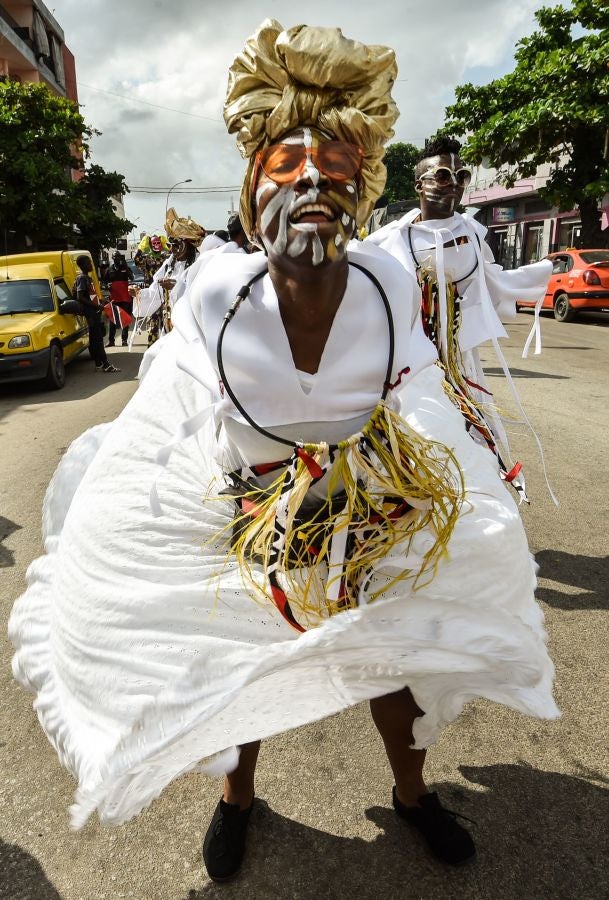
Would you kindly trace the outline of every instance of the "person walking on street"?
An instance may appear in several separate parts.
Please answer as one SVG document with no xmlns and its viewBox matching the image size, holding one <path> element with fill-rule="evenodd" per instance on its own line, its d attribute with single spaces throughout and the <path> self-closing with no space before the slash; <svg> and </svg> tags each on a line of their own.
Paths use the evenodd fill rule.
<svg viewBox="0 0 609 900">
<path fill-rule="evenodd" d="M 125 257 L 118 250 L 113 257 L 113 263 L 107 271 L 106 278 L 110 293 L 110 302 L 123 310 L 131 316 L 133 308 L 133 301 L 129 293 L 129 281 L 133 279 L 133 274 L 127 265 Z M 118 325 L 111 319 L 109 323 L 109 336 L 107 347 L 114 347 Z M 121 328 L 122 347 L 128 347 L 128 340 L 129 324 Z"/>
<path fill-rule="evenodd" d="M 89 329 L 89 347 L 91 355 L 95 363 L 95 370 L 107 373 L 118 373 L 120 370 L 111 364 L 108 359 L 103 344 L 103 326 L 101 322 L 101 308 L 99 304 L 92 300 L 95 290 L 90 274 L 92 267 L 91 257 L 83 254 L 76 259 L 80 272 L 76 279 L 74 288 L 75 298 L 82 307 L 82 315 L 86 318 Z"/>
</svg>

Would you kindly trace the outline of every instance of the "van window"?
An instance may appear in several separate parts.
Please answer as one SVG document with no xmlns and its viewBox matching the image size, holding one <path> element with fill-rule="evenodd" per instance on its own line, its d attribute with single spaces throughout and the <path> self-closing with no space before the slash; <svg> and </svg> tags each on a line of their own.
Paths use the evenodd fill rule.
<svg viewBox="0 0 609 900">
<path fill-rule="evenodd" d="M 0 315 L 6 315 L 24 312 L 51 312 L 55 310 L 55 306 L 49 281 L 41 279 L 33 279 L 31 280 L 8 281 L 0 283 Z"/>
<path fill-rule="evenodd" d="M 73 295 L 65 282 L 66 281 L 59 280 L 55 282 L 55 287 L 58 299 L 60 303 L 69 300 L 74 299 Z"/>
</svg>

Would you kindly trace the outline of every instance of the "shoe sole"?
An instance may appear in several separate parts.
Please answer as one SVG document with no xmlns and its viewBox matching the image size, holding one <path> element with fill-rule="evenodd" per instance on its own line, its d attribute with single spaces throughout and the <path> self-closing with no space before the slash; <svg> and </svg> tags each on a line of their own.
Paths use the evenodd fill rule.
<svg viewBox="0 0 609 900">
<path fill-rule="evenodd" d="M 235 880 L 241 871 L 241 866 L 236 872 L 229 876 L 221 877 L 210 875 L 208 871 L 207 873 L 210 880 L 216 883 L 223 884 Z"/>
</svg>

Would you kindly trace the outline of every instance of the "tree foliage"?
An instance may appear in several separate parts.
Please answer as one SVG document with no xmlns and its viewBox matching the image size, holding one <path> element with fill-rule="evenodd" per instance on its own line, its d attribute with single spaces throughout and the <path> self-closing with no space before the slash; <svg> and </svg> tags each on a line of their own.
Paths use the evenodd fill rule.
<svg viewBox="0 0 609 900">
<path fill-rule="evenodd" d="M 127 189 L 121 176 L 106 172 L 98 166 L 84 167 L 90 151 L 88 141 L 94 132 L 84 121 L 75 103 L 50 92 L 45 85 L 32 83 L 22 84 L 0 79 L 0 239 L 16 251 L 40 247 L 58 247 L 77 242 L 85 249 L 96 249 L 93 245 L 83 245 L 82 239 L 95 236 L 96 242 L 109 243 L 119 234 L 129 230 L 132 223 L 107 216 L 110 193 L 103 195 L 106 189 L 122 197 Z M 71 170 L 85 170 L 79 183 L 72 179 Z M 74 225 L 79 226 L 82 238 L 75 234 Z"/>
<path fill-rule="evenodd" d="M 551 163 L 551 173 L 546 186 L 540 193 L 563 211 L 579 207 L 582 219 L 582 241 L 585 246 L 605 246 L 608 232 L 600 232 L 599 201 L 609 190 L 609 7 L 607 0 L 573 0 L 572 7 L 542 7 L 535 15 L 539 29 L 517 43 L 514 71 L 484 86 L 464 85 L 456 88 L 456 103 L 449 107 L 443 133 L 468 135 L 462 156 L 471 163 L 480 164 L 483 159 L 498 170 L 500 180 L 509 188 L 518 178 L 532 177 L 540 164 Z"/>
<path fill-rule="evenodd" d="M 130 221 L 120 218 L 115 214 L 111 198 L 123 196 L 128 190 L 123 176 L 115 172 L 107 172 L 98 165 L 91 165 L 86 168 L 84 175 L 76 187 L 77 210 L 75 214 L 74 221 L 80 233 L 79 243 L 91 252 L 94 259 L 98 259 L 102 247 L 115 246 L 118 238 L 130 231 L 133 225 Z"/>
<path fill-rule="evenodd" d="M 416 146 L 410 143 L 397 142 L 388 146 L 384 158 L 384 162 L 387 169 L 387 180 L 384 193 L 389 203 L 418 198 L 414 189 L 414 168 L 420 152 Z"/>
</svg>

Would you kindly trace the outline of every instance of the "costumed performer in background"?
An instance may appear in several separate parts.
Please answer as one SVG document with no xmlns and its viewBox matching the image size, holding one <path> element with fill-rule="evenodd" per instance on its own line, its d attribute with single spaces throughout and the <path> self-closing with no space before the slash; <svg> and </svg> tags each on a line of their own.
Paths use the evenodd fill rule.
<svg viewBox="0 0 609 900">
<path fill-rule="evenodd" d="M 551 263 L 547 260 L 512 270 L 504 270 L 496 263 L 485 237 L 488 230 L 473 217 L 456 211 L 471 180 L 471 172 L 459 155 L 462 145 L 452 138 L 441 136 L 426 142 L 415 168 L 415 187 L 421 205 L 370 235 L 366 240 L 388 250 L 411 273 L 417 277 L 422 289 L 422 319 L 426 334 L 436 346 L 445 375 L 447 390 L 465 418 L 472 437 L 485 443 L 497 454 L 503 477 L 514 485 L 522 501 L 526 496 L 520 463 L 512 464 L 506 433 L 495 407 L 481 365 L 478 347 L 490 339 L 511 386 L 512 382 L 497 339 L 508 336 L 502 322 L 513 322 L 516 316 L 516 299 L 542 301 L 551 271 Z M 534 327 L 525 346 L 525 356 L 533 336 L 537 335 L 536 353 L 540 348 L 537 310 Z M 519 411 L 528 425 L 528 420 L 513 388 Z"/>
<path fill-rule="evenodd" d="M 203 844 L 209 876 L 222 881 L 237 873 L 244 854 L 260 740 L 368 700 L 396 779 L 392 802 L 399 817 L 423 834 L 434 854 L 448 863 L 463 863 L 475 853 L 471 838 L 423 781 L 424 750 L 473 697 L 487 697 L 539 718 L 557 716 L 541 611 L 534 600 L 535 574 L 518 511 L 500 478 L 495 455 L 469 438 L 461 415 L 446 396 L 435 348 L 422 332 L 419 286 L 390 255 L 372 245 L 347 243 L 368 216 L 384 185 L 383 147 L 398 113 L 389 93 L 397 72 L 393 51 L 345 39 L 338 29 L 300 26 L 287 30 L 267 19 L 232 64 L 224 118 L 249 162 L 239 209 L 245 230 L 264 246 L 265 254 L 216 254 L 175 310 L 174 329 L 133 398 L 115 422 L 90 430 L 72 445 L 54 478 L 45 501 L 46 555 L 32 566 L 28 591 L 15 605 L 10 624 L 16 678 L 37 693 L 37 715 L 63 761 L 80 781 L 71 818 L 80 827 L 95 809 L 105 823 L 124 822 L 151 802 L 173 778 L 195 768 L 226 774 L 224 791 Z"/>
<path fill-rule="evenodd" d="M 171 310 L 185 290 L 187 278 L 190 268 L 195 262 L 199 254 L 198 248 L 205 237 L 205 229 L 190 217 L 178 217 L 174 208 L 167 209 L 165 227 L 170 254 L 155 272 L 150 285 L 140 292 L 137 301 L 137 316 L 148 319 L 148 345 L 152 346 L 162 335 L 171 331 Z"/>
</svg>

